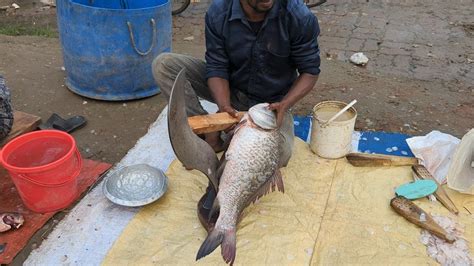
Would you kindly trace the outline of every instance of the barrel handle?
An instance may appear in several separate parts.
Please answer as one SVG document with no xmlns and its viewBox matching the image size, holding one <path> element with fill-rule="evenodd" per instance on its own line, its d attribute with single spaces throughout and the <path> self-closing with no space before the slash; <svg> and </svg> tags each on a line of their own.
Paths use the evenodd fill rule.
<svg viewBox="0 0 474 266">
<path fill-rule="evenodd" d="M 144 56 L 148 55 L 152 50 L 155 45 L 156 41 L 156 23 L 154 19 L 152 17 L 150 20 L 152 27 L 153 34 L 152 41 L 150 48 L 145 52 L 141 52 L 137 47 L 135 41 L 131 22 L 127 21 L 127 24 L 131 41 L 132 45 L 134 49 L 139 55 Z"/>
</svg>

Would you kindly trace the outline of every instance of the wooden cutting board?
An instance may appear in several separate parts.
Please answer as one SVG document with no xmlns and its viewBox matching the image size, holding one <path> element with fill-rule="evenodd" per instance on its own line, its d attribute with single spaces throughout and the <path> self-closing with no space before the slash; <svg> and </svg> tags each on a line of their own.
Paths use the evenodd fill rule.
<svg viewBox="0 0 474 266">
<path fill-rule="evenodd" d="M 237 118 L 233 117 L 227 113 L 219 113 L 204 115 L 189 117 L 188 122 L 193 132 L 197 134 L 201 134 L 221 131 L 229 128 L 235 124 L 237 124 L 245 113 L 246 112 L 241 112 L 237 113 Z"/>
<path fill-rule="evenodd" d="M 11 140 L 18 136 L 31 131 L 35 130 L 41 122 L 41 118 L 37 116 L 23 112 L 19 111 L 14 111 L 14 122 L 11 130 L 9 134 L 5 139 L 0 142 L 0 147 L 2 147 Z"/>
</svg>

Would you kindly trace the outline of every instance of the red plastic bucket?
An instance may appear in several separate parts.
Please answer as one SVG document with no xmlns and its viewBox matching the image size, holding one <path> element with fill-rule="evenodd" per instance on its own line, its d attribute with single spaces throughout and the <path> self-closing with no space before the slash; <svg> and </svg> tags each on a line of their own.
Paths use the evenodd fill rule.
<svg viewBox="0 0 474 266">
<path fill-rule="evenodd" d="M 80 172 L 82 165 L 82 160 L 74 139 L 72 136 L 64 132 L 56 130 L 42 130 L 22 135 L 9 142 L 0 152 L 0 162 L 8 171 L 25 205 L 33 211 L 42 213 L 56 211 L 64 208 L 70 205 L 76 198 L 78 194 L 78 189 L 77 178 Z"/>
</svg>

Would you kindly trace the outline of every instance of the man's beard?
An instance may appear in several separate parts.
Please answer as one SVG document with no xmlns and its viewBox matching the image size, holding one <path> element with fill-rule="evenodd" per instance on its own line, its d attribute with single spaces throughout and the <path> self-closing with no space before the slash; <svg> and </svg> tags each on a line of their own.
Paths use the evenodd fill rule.
<svg viewBox="0 0 474 266">
<path fill-rule="evenodd" d="M 258 8 L 258 3 L 259 5 L 260 0 L 256 0 L 255 5 L 252 5 L 251 0 L 247 0 L 248 5 L 257 13 L 265 13 L 269 10 L 262 10 Z"/>
</svg>

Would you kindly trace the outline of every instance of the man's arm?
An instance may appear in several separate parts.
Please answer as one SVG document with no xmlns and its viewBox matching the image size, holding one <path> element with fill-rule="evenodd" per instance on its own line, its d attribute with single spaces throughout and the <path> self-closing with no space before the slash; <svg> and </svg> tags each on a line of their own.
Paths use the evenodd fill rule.
<svg viewBox="0 0 474 266">
<path fill-rule="evenodd" d="M 230 99 L 230 91 L 229 84 L 228 80 L 221 78 L 217 77 L 213 77 L 208 79 L 208 86 L 215 101 L 218 106 L 220 112 L 226 112 L 235 117 L 238 112 L 231 106 Z"/>
<path fill-rule="evenodd" d="M 319 47 L 317 42 L 317 38 L 320 32 L 316 17 L 312 13 L 302 18 L 300 23 L 295 23 L 295 25 L 299 25 L 291 32 L 295 32 L 291 39 L 291 56 L 292 60 L 296 66 L 300 75 L 293 84 L 290 90 L 280 102 L 270 104 L 269 108 L 277 112 L 277 125 L 281 126 L 284 115 L 284 113 L 288 110 L 311 91 L 317 82 L 320 71 L 319 67 L 320 65 Z"/>
<path fill-rule="evenodd" d="M 277 123 L 278 127 L 281 126 L 285 112 L 288 110 L 311 91 L 315 85 L 319 76 L 306 73 L 302 73 L 297 79 L 294 83 L 292 88 L 290 90 L 280 102 L 273 103 L 269 105 L 269 109 L 277 112 Z"/>
<path fill-rule="evenodd" d="M 227 112 L 235 117 L 236 112 L 232 107 L 230 101 L 230 89 L 228 80 L 229 76 L 228 71 L 229 64 L 227 52 L 225 50 L 225 44 L 217 25 L 212 21 L 212 17 L 206 14 L 205 25 L 206 53 L 206 76 L 209 89 L 213 98 L 218 106 L 220 112 Z"/>
</svg>

